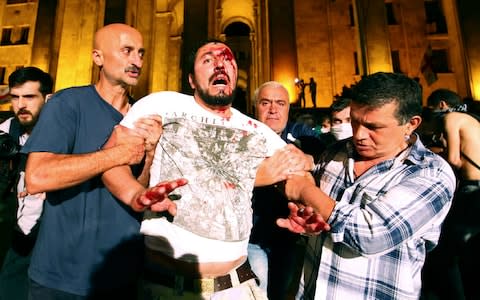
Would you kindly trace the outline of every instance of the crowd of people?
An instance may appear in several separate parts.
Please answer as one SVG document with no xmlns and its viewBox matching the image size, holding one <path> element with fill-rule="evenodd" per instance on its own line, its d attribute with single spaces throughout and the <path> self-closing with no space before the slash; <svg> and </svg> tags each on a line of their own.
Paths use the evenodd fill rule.
<svg viewBox="0 0 480 300">
<path fill-rule="evenodd" d="M 261 84 L 254 93 L 255 117 L 248 116 L 233 107 L 239 70 L 232 50 L 223 40 L 201 40 L 188 57 L 188 79 L 194 95 L 170 91 L 156 92 L 137 100 L 130 98 L 128 90 L 139 82 L 145 53 L 142 34 L 126 24 L 110 24 L 96 31 L 91 59 L 99 69 L 99 79 L 93 84 L 54 91 L 51 75 L 35 67 L 20 68 L 9 76 L 9 92 L 14 116 L 0 124 L 2 135 L 13 139 L 11 155 L 1 154 L 1 226 L 9 243 L 2 251 L 3 263 L 0 273 L 0 299 L 60 300 L 125 299 L 420 299 L 479 299 L 475 273 L 480 262 L 476 257 L 480 228 L 475 216 L 480 188 L 479 117 L 470 111 L 455 92 L 441 88 L 427 98 L 427 108 L 422 106 L 422 89 L 416 80 L 402 74 L 380 72 L 368 75 L 335 97 L 324 120 L 311 124 L 291 118 L 289 90 L 274 80 Z M 316 107 L 316 82 L 310 77 L 309 88 Z"/>
</svg>

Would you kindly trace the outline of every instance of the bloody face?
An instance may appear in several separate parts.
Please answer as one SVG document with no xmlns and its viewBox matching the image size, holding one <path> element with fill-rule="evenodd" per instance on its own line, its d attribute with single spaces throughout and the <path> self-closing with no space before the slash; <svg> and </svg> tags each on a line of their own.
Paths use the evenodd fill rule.
<svg viewBox="0 0 480 300">
<path fill-rule="evenodd" d="M 217 106 L 225 106 L 229 105 L 233 102 L 237 79 L 237 65 L 232 51 L 225 44 L 212 42 L 200 47 L 197 52 L 194 65 L 194 75 L 190 74 L 190 85 L 195 91 L 195 95 L 208 105 Z"/>
</svg>

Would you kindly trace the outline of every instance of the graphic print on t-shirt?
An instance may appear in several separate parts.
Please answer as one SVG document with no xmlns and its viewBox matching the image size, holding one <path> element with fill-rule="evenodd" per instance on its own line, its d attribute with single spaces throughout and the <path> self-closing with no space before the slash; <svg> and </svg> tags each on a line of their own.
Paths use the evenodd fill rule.
<svg viewBox="0 0 480 300">
<path fill-rule="evenodd" d="M 266 155 L 266 143 L 263 135 L 241 129 L 226 127 L 221 125 L 202 123 L 183 118 L 163 118 L 164 130 L 157 149 L 156 156 L 161 155 L 160 170 L 151 170 L 161 181 L 183 177 L 187 178 L 190 182 L 185 186 L 178 189 L 173 193 L 181 195 L 180 199 L 176 201 L 177 207 L 177 214 L 173 219 L 173 223 L 198 235 L 208 238 L 225 241 L 237 241 L 246 239 L 250 233 L 252 219 L 251 212 L 251 195 L 257 168 Z M 146 218 L 160 217 L 152 213 L 147 213 Z"/>
</svg>

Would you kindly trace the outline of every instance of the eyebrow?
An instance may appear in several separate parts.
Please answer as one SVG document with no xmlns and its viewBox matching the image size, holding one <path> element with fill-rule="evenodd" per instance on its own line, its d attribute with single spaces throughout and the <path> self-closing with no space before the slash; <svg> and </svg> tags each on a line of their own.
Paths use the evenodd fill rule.
<svg viewBox="0 0 480 300">
<path fill-rule="evenodd" d="M 272 99 L 266 98 L 262 98 L 258 100 L 260 101 L 264 101 L 277 102 L 287 102 L 287 100 L 283 99 Z"/>
<path fill-rule="evenodd" d="M 214 55 L 213 51 L 210 51 L 206 52 L 202 54 L 199 55 L 199 58 L 209 55 Z"/>
<path fill-rule="evenodd" d="M 10 93 L 9 95 L 12 97 L 20 97 L 20 96 L 29 98 L 32 97 L 34 97 L 38 94 L 22 94 Z"/>
</svg>

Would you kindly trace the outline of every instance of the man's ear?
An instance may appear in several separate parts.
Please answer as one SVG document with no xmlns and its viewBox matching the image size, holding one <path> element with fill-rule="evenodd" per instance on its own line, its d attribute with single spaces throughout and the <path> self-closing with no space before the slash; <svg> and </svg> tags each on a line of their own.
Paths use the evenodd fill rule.
<svg viewBox="0 0 480 300">
<path fill-rule="evenodd" d="M 95 49 L 92 52 L 92 58 L 95 64 L 100 67 L 103 65 L 103 55 L 101 50 Z"/>
<path fill-rule="evenodd" d="M 195 86 L 192 76 L 192 74 L 189 74 L 188 77 L 189 82 L 190 86 L 193 90 L 195 90 Z"/>
<path fill-rule="evenodd" d="M 52 94 L 47 94 L 45 97 L 45 103 L 54 95 Z"/>
<path fill-rule="evenodd" d="M 407 125 L 408 135 L 412 134 L 420 125 L 422 121 L 422 118 L 419 116 L 413 116 L 410 120 Z"/>
</svg>

